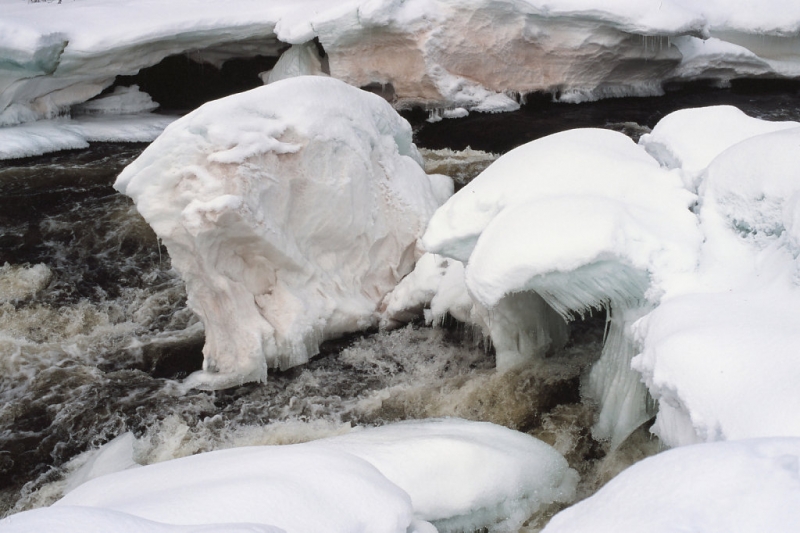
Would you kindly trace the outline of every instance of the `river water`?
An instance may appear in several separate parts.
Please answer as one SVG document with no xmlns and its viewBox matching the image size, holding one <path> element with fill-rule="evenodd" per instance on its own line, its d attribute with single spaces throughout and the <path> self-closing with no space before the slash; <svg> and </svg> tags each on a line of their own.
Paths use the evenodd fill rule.
<svg viewBox="0 0 800 533">
<path fill-rule="evenodd" d="M 495 375 L 492 348 L 478 333 L 451 320 L 431 327 L 419 322 L 391 332 L 367 332 L 324 344 L 320 355 L 303 367 L 270 374 L 267 384 L 249 384 L 228 391 L 183 393 L 177 385 L 179 379 L 201 367 L 203 327 L 185 305 L 185 292 L 165 250 L 129 200 L 110 188 L 117 174 L 145 148 L 137 144 L 98 144 L 89 149 L 0 163 L 0 515 L 51 503 L 63 493 L 67 477 L 89 459 L 99 446 L 130 430 L 136 437 L 134 458 L 143 464 L 231 446 L 301 442 L 349 431 L 352 427 L 434 416 L 451 416 L 490 421 L 533 434 L 558 448 L 581 474 L 580 497 L 585 497 L 626 466 L 660 449 L 644 426 L 613 453 L 589 434 L 596 409 L 580 397 L 580 377 L 600 354 L 605 316 L 594 316 L 572 326 L 572 339 L 564 351 L 535 366 L 508 375 Z M 589 126 L 614 128 L 637 138 L 669 111 L 685 107 L 731 102 L 753 116 L 774 120 L 800 120 L 800 92 L 796 86 L 746 86 L 728 90 L 693 88 L 658 98 L 624 99 L 577 105 L 556 104 L 537 98 L 514 114 L 480 115 L 428 124 L 423 112 L 408 113 L 430 170 L 452 175 L 463 183 L 478 173 L 500 153 L 529 140 L 569 128 Z M 525 531 L 539 530 L 551 510 L 532 518 Z"/>
</svg>

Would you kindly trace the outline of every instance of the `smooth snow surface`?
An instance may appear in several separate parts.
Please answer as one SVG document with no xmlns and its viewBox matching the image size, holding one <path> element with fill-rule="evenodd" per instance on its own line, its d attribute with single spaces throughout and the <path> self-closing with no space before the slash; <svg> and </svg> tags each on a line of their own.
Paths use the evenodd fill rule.
<svg viewBox="0 0 800 533">
<path fill-rule="evenodd" d="M 461 116 L 470 111 L 500 112 L 519 108 L 516 96 L 535 91 L 549 92 L 562 101 L 574 102 L 619 96 L 662 94 L 664 81 L 710 79 L 725 83 L 738 76 L 793 77 L 800 75 L 800 8 L 788 1 L 656 0 L 601 2 L 594 0 L 475 0 L 443 1 L 347 0 L 342 2 L 262 0 L 176 0 L 166 3 L 155 0 L 132 0 L 124 3 L 105 0 L 75 0 L 61 3 L 0 0 L 0 127 L 64 115 L 112 85 L 117 75 L 131 75 L 168 57 L 182 54 L 217 68 L 230 58 L 276 57 L 291 44 L 274 71 L 264 76 L 272 81 L 294 75 L 327 73 L 354 86 L 377 86 L 398 106 L 422 105 L 437 110 L 432 116 L 450 115 Z M 323 46 L 326 56 L 318 58 L 314 38 Z"/>
<path fill-rule="evenodd" d="M 380 301 L 414 265 L 416 241 L 442 197 L 442 176 L 429 178 L 421 168 L 421 158 L 411 139 L 411 127 L 383 99 L 327 77 L 307 76 L 278 81 L 258 89 L 209 103 L 171 125 L 139 158 L 122 172 L 114 187 L 133 198 L 139 210 L 169 250 L 172 263 L 186 281 L 189 305 L 203 320 L 206 330 L 204 371 L 189 378 L 190 385 L 217 388 L 266 378 L 267 366 L 286 368 L 308 361 L 322 340 L 377 324 Z"/>
<path fill-rule="evenodd" d="M 788 533 L 796 531 L 800 520 L 800 438 L 770 438 L 689 446 L 668 451 L 647 459 L 625 470 L 593 496 L 556 515 L 542 533 L 615 533 L 624 532 L 675 533 L 691 531 L 698 533 L 759 533 L 763 532 Z"/>
<path fill-rule="evenodd" d="M 651 133 L 641 136 L 639 143 L 665 167 L 682 171 L 687 188 L 696 191 L 701 172 L 723 151 L 739 142 L 756 135 L 800 126 L 797 122 L 771 122 L 750 117 L 734 106 L 714 106 L 712 107 L 683 109 L 672 113 L 660 120 Z"/>
<path fill-rule="evenodd" d="M 540 506 L 573 500 L 577 475 L 553 448 L 527 435 L 492 424 L 451 419 L 436 419 L 354 431 L 345 435 L 304 444 L 236 448 L 191 456 L 99 477 L 77 487 L 54 506 L 16 515 L 0 522 L 0 532 L 30 531 L 64 520 L 70 520 L 70 531 L 99 531 L 101 526 L 113 531 L 202 531 L 371 532 L 426 533 L 469 530 L 516 531 Z"/>
<path fill-rule="evenodd" d="M 552 502 L 571 502 L 578 478 L 576 473 L 568 468 L 565 460 L 550 446 L 525 434 L 490 424 L 452 420 L 433 420 L 420 422 L 408 422 L 358 432 L 318 442 L 323 445 L 351 453 L 368 461 L 410 495 L 416 516 L 434 523 L 440 533 L 451 531 L 473 531 L 490 524 L 493 531 L 515 531 L 542 506 Z"/>
</svg>

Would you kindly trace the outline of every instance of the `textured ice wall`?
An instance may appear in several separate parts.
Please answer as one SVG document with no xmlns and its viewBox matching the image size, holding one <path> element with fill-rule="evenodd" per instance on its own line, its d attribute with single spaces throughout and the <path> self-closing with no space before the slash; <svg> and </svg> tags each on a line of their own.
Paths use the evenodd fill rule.
<svg viewBox="0 0 800 533">
<path fill-rule="evenodd" d="M 135 199 L 139 210 L 168 248 L 174 266 L 186 281 L 189 304 L 203 320 L 206 330 L 204 371 L 189 380 L 194 386 L 223 387 L 245 381 L 265 379 L 267 366 L 286 368 L 302 363 L 315 354 L 321 340 L 374 325 L 381 300 L 414 265 L 416 240 L 441 199 L 441 177 L 429 178 L 421 168 L 421 159 L 411 140 L 411 127 L 381 98 L 327 77 L 298 77 L 210 103 L 171 125 L 118 179 L 114 187 Z"/>
<path fill-rule="evenodd" d="M 798 36 L 800 9 L 782 0 L 747 2 L 656 0 L 601 2 L 597 0 L 477 0 L 441 1 L 350 0 L 332 3 L 319 0 L 299 0 L 289 3 L 278 0 L 176 0 L 166 3 L 155 0 L 134 0 L 124 3 L 95 0 L 29 3 L 1 0 L 4 18 L 0 23 L 0 126 L 57 116 L 100 93 L 119 75 L 133 74 L 171 55 L 182 54 L 216 66 L 233 57 L 275 56 L 289 44 L 303 46 L 317 38 L 326 51 L 330 74 L 356 86 L 382 86 L 384 94 L 401 106 L 414 104 L 449 110 L 503 111 L 517 108 L 516 95 L 533 91 L 548 91 L 565 101 L 582 101 L 614 96 L 660 94 L 663 81 L 695 79 L 729 80 L 738 76 L 793 77 L 800 75 Z M 286 52 L 296 60 L 300 47 Z"/>
</svg>

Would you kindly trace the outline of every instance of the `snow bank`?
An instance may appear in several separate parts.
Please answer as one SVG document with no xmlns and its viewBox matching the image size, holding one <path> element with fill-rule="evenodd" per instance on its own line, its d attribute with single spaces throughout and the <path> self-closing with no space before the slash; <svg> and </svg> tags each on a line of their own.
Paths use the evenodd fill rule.
<svg viewBox="0 0 800 533">
<path fill-rule="evenodd" d="M 11 127 L 0 128 L 0 160 L 34 156 L 61 150 L 87 148 L 90 142 L 151 142 L 157 138 L 169 124 L 178 117 L 151 114 L 80 116 L 73 119 L 63 118 L 46 121 L 30 122 Z"/>
<path fill-rule="evenodd" d="M 790 123 L 773 123 L 739 118 L 740 126 L 733 136 L 746 138 L 721 153 L 699 174 L 701 205 L 699 215 L 705 240 L 697 273 L 675 289 L 670 298 L 635 327 L 643 352 L 633 360 L 660 406 L 653 432 L 669 445 L 675 446 L 697 442 L 777 436 L 800 436 L 800 428 L 794 415 L 800 407 L 800 397 L 794 385 L 800 377 L 796 348 L 800 343 L 795 325 L 800 309 L 797 217 L 800 192 L 800 127 Z M 728 109 L 708 108 L 681 115 L 684 130 L 674 130 L 672 139 L 678 139 L 681 131 L 694 132 L 713 122 L 722 113 L 732 115 Z"/>
<path fill-rule="evenodd" d="M 211 452 L 105 475 L 80 485 L 52 507 L 19 514 L 0 521 L 0 532 L 29 531 L 67 519 L 75 531 L 165 531 L 226 531 L 347 532 L 351 531 L 425 533 L 487 529 L 492 532 L 515 531 L 539 508 L 555 502 L 568 502 L 573 500 L 577 475 L 554 449 L 530 436 L 491 424 L 451 419 L 437 419 L 355 431 L 343 436 L 298 445 L 247 447 Z"/>
<path fill-rule="evenodd" d="M 167 3 L 152 0 L 134 0 L 124 3 L 95 0 L 26 3 L 15 0 L 2 0 L 3 19 L 0 23 L 0 126 L 59 116 L 102 92 L 120 75 L 131 75 L 172 55 L 184 54 L 198 61 L 220 67 L 227 59 L 277 55 L 289 44 L 271 80 L 297 74 L 326 73 L 355 86 L 379 86 L 398 106 L 421 105 L 434 109 L 493 112 L 517 109 L 517 95 L 535 91 L 552 92 L 557 99 L 571 102 L 626 95 L 660 95 L 663 81 L 703 78 L 725 82 L 737 76 L 797 77 L 800 73 L 799 9 L 782 0 L 756 4 L 749 2 L 662 0 L 599 2 L 595 0 L 524 0 L 512 3 L 493 0 L 426 1 L 354 0 L 332 3 L 319 0 L 299 0 L 289 4 L 279 0 L 177 0 Z M 314 38 L 324 47 L 326 57 L 316 57 Z M 698 39 L 711 37 L 707 46 Z"/>
<path fill-rule="evenodd" d="M 646 531 L 650 533 L 674 533 L 688 531 L 707 533 L 739 532 L 748 533 L 795 531 L 800 519 L 800 475 L 797 470 L 800 459 L 800 438 L 772 438 L 689 446 L 665 452 L 636 464 L 621 473 L 593 496 L 557 514 L 542 533 L 614 533 L 622 531 Z"/>
<path fill-rule="evenodd" d="M 466 262 L 465 284 L 476 303 L 488 310 L 488 329 L 497 351 L 498 369 L 508 369 L 564 344 L 567 335 L 565 322 L 596 307 L 611 310 L 611 329 L 608 343 L 584 390 L 601 403 L 601 413 L 594 434 L 618 444 L 629 432 L 648 418 L 644 388 L 628 366 L 635 351 L 630 336 L 629 325 L 653 306 L 671 283 L 695 268 L 701 238 L 695 216 L 688 210 L 696 198 L 683 188 L 678 174 L 661 169 L 656 161 L 624 135 L 608 130 L 586 129 L 563 132 L 533 142 L 506 153 L 435 212 L 422 241 L 426 250 Z"/>
<path fill-rule="evenodd" d="M 329 78 L 312 76 L 288 79 L 205 105 L 172 125 L 118 177 L 115 187 L 135 200 L 138 209 L 170 251 L 172 263 L 186 281 L 189 305 L 203 320 L 206 330 L 204 371 L 189 378 L 191 385 L 216 388 L 266 378 L 267 366 L 286 368 L 306 362 L 324 339 L 375 325 L 380 301 L 414 265 L 416 241 L 439 202 L 442 177 L 430 178 L 422 171 L 420 155 L 412 143 L 410 126 L 383 99 Z"/>
</svg>

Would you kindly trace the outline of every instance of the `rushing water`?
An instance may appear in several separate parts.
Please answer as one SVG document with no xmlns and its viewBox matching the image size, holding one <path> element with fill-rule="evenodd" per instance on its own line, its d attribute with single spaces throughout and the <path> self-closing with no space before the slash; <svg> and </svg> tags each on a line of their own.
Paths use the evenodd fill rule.
<svg viewBox="0 0 800 533">
<path fill-rule="evenodd" d="M 321 354 L 306 365 L 281 373 L 271 373 L 267 384 L 249 384 L 228 391 L 183 393 L 175 381 L 201 366 L 203 327 L 186 307 L 184 286 L 171 267 L 168 255 L 130 201 L 110 188 L 118 172 L 141 152 L 144 145 L 101 144 L 87 150 L 0 163 L 0 514 L 47 504 L 61 496 L 67 476 L 85 463 L 98 446 L 127 431 L 134 432 L 136 461 L 150 463 L 212 449 L 253 444 L 300 442 L 349 431 L 353 426 L 435 416 L 455 416 L 498 423 L 530 433 L 554 445 L 582 475 L 581 497 L 589 494 L 625 466 L 659 449 L 643 427 L 613 454 L 589 435 L 595 407 L 580 400 L 579 378 L 600 353 L 605 317 L 594 317 L 573 325 L 572 339 L 565 351 L 520 372 L 496 375 L 491 347 L 474 331 L 452 322 L 430 327 L 418 323 L 390 332 L 369 332 L 324 344 Z M 501 151 L 553 130 L 590 125 L 614 128 L 637 137 L 671 108 L 735 101 L 750 114 L 772 119 L 800 119 L 800 95 L 786 90 L 753 94 L 731 91 L 676 94 L 669 98 L 631 99 L 574 106 L 533 103 L 515 114 L 474 116 L 430 125 L 418 119 L 415 126 L 420 143 L 439 150 L 424 151 L 429 171 L 451 174 L 463 183 L 485 168 L 496 156 L 464 147 Z M 535 531 L 554 509 L 528 524 Z"/>
</svg>

